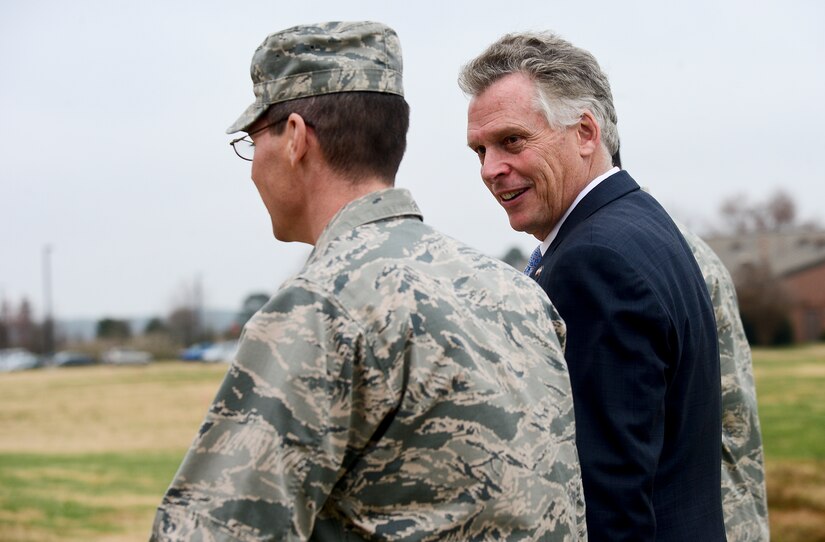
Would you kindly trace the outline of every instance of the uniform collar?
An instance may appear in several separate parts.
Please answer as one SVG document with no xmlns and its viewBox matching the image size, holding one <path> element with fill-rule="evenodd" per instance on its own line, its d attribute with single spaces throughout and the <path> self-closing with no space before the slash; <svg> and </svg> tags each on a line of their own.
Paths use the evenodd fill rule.
<svg viewBox="0 0 825 542">
<path fill-rule="evenodd" d="M 391 218 L 403 216 L 413 217 L 423 220 L 423 215 L 407 189 L 393 188 L 388 188 L 367 194 L 346 204 L 332 218 L 319 237 L 316 243 L 316 251 L 334 239 L 360 226 L 370 223 Z"/>
</svg>

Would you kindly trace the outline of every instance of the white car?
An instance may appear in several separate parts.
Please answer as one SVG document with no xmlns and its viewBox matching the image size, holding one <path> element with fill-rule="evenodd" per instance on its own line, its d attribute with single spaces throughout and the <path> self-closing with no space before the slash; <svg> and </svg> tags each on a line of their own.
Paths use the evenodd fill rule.
<svg viewBox="0 0 825 542">
<path fill-rule="evenodd" d="M 203 351 L 202 358 L 203 362 L 221 362 L 230 363 L 234 361 L 239 346 L 237 340 L 232 340 L 215 343 Z"/>
<path fill-rule="evenodd" d="M 124 365 L 129 364 L 145 364 L 152 360 L 152 355 L 148 352 L 125 348 L 118 348 L 111 348 L 102 354 L 101 359 L 103 363 Z"/>
<path fill-rule="evenodd" d="M 0 349 L 0 372 L 6 372 L 30 369 L 40 366 L 40 358 L 36 355 L 23 348 Z"/>
</svg>

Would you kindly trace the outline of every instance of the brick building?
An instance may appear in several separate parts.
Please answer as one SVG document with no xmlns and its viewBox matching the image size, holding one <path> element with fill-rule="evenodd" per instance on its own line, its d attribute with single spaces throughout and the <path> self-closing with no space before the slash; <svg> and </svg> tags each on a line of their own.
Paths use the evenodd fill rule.
<svg viewBox="0 0 825 542">
<path fill-rule="evenodd" d="M 825 232 L 804 230 L 756 233 L 742 235 L 711 237 L 705 239 L 723 261 L 735 278 L 739 270 L 746 265 L 767 265 L 787 293 L 789 308 L 789 315 L 795 342 L 807 342 L 821 340 L 825 335 Z"/>
</svg>

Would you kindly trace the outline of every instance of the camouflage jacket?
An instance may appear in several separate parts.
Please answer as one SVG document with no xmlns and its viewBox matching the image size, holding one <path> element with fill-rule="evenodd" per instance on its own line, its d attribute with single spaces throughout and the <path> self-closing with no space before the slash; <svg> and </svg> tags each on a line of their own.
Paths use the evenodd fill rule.
<svg viewBox="0 0 825 542">
<path fill-rule="evenodd" d="M 769 541 L 768 515 L 760 424 L 758 417 L 750 347 L 747 341 L 739 313 L 735 289 L 729 273 L 719 258 L 701 238 L 679 226 L 698 263 L 706 282 L 715 311 L 721 366 L 722 414 L 722 499 L 727 538 L 728 542 Z"/>
<path fill-rule="evenodd" d="M 537 284 L 500 261 L 485 256 L 423 225 L 418 208 L 406 190 L 387 189 L 350 202 L 330 221 L 303 269 L 286 283 L 245 327 L 238 354 L 157 513 L 152 538 L 157 541 L 370 540 L 571 540 L 586 540 L 584 505 L 575 440 L 573 406 L 567 370 L 563 357 L 564 324 Z"/>
</svg>

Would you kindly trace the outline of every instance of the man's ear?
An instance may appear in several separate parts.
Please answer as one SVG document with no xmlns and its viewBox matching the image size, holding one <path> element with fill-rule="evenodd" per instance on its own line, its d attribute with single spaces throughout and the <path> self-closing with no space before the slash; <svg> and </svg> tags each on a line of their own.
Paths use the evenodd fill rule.
<svg viewBox="0 0 825 542">
<path fill-rule="evenodd" d="M 285 129 L 287 137 L 287 152 L 290 163 L 293 167 L 299 164 L 308 151 L 309 145 L 308 137 L 309 137 L 307 126 L 303 118 L 298 113 L 291 113 L 287 120 L 287 125 Z"/>
<path fill-rule="evenodd" d="M 601 130 L 599 125 L 593 114 L 589 110 L 585 110 L 580 119 L 577 128 L 577 132 L 580 154 L 582 156 L 592 156 L 601 145 Z"/>
</svg>

